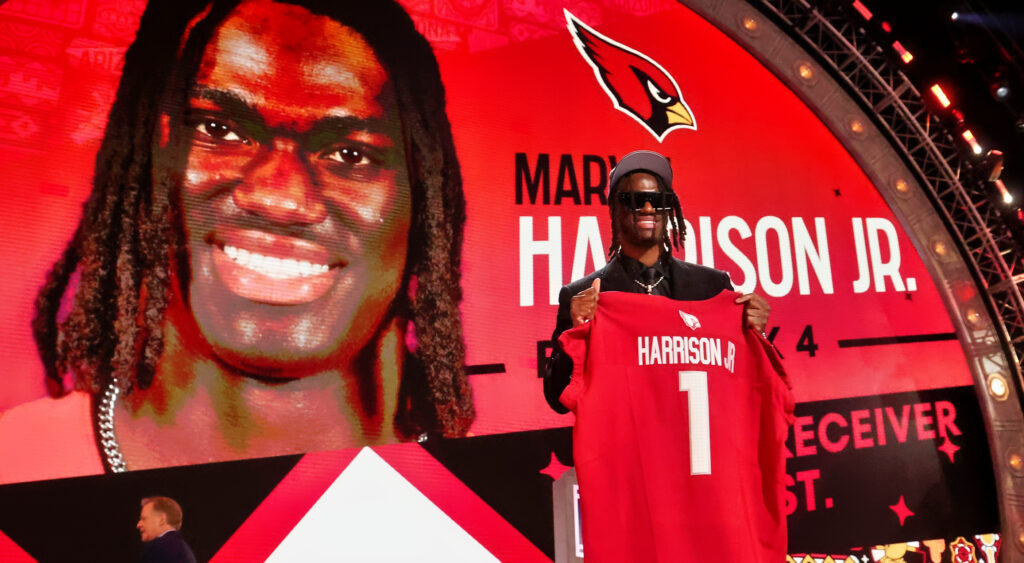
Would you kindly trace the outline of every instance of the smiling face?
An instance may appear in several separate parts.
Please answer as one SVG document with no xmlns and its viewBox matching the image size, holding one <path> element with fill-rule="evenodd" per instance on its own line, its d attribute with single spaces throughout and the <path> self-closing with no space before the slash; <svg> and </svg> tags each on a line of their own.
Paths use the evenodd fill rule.
<svg viewBox="0 0 1024 563">
<path fill-rule="evenodd" d="M 635 211 L 615 200 L 614 220 L 624 251 L 631 256 L 637 256 L 644 251 L 663 242 L 666 230 L 667 218 L 667 211 L 655 211 L 650 203 L 645 203 L 642 209 Z M 660 191 L 656 178 L 651 174 L 643 172 L 636 172 L 619 181 L 618 192 L 656 192 Z"/>
<path fill-rule="evenodd" d="M 362 36 L 342 24 L 295 6 L 259 0 L 241 4 L 221 25 L 206 48 L 192 88 L 183 126 L 190 145 L 182 193 L 190 265 L 189 304 L 199 328 L 219 359 L 244 370 L 270 376 L 347 362 L 368 342 L 400 290 L 406 260 L 411 202 L 400 125 L 390 78 Z"/>
</svg>

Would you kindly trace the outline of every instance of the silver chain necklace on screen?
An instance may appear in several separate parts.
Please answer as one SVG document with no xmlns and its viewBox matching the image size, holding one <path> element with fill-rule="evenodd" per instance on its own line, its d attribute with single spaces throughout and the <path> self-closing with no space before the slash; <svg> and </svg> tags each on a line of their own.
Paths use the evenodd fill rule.
<svg viewBox="0 0 1024 563">
<path fill-rule="evenodd" d="M 98 410 L 98 426 L 101 449 L 108 467 L 114 473 L 126 472 L 127 467 L 115 434 L 114 423 L 114 411 L 117 399 L 121 391 L 116 378 L 113 378 L 104 391 Z"/>
<path fill-rule="evenodd" d="M 127 472 L 127 466 L 117 439 L 114 426 L 114 413 L 117 400 L 121 392 L 117 379 L 113 378 L 104 391 L 98 410 L 98 424 L 101 450 L 107 465 L 113 473 Z M 417 442 L 422 443 L 428 441 L 428 435 L 425 431 L 416 438 Z"/>
</svg>

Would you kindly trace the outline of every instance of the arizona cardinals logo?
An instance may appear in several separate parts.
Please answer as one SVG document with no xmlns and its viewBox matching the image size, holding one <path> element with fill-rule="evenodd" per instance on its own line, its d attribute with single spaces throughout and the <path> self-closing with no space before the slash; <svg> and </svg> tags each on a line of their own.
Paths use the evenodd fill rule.
<svg viewBox="0 0 1024 563">
<path fill-rule="evenodd" d="M 700 320 L 695 316 L 684 312 L 680 310 L 678 312 L 685 325 L 694 330 L 701 328 Z"/>
<path fill-rule="evenodd" d="M 634 118 L 661 142 L 668 133 L 676 128 L 697 129 L 695 120 L 689 107 L 683 99 L 676 81 L 661 65 L 639 52 L 600 34 L 582 22 L 567 10 L 564 10 L 568 27 L 581 54 L 594 70 L 595 75 L 605 92 L 612 98 L 615 108 Z"/>
</svg>

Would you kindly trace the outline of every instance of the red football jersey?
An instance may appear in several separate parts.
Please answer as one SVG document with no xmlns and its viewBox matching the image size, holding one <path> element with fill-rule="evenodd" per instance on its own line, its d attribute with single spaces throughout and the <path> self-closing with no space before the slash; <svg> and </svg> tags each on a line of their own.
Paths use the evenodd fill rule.
<svg viewBox="0 0 1024 563">
<path fill-rule="evenodd" d="M 676 301 L 664 297 L 610 292 L 601 294 L 594 320 L 564 333 L 559 342 L 574 361 L 573 378 L 560 400 L 575 413 L 574 454 L 580 493 L 584 557 L 589 563 L 635 561 L 740 561 L 782 563 L 786 552 L 786 530 L 783 495 L 785 463 L 783 443 L 793 418 L 794 401 L 776 351 L 763 337 L 743 328 L 743 307 L 733 302 L 740 294 L 726 291 L 706 301 Z"/>
</svg>

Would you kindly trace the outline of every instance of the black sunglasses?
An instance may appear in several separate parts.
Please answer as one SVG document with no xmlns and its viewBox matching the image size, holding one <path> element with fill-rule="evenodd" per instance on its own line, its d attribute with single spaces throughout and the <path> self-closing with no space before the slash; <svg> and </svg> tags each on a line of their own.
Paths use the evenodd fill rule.
<svg viewBox="0 0 1024 563">
<path fill-rule="evenodd" d="M 669 192 L 664 192 L 629 191 L 617 193 L 617 198 L 620 204 L 633 211 L 641 211 L 648 202 L 655 211 L 667 211 L 672 209 L 676 205 L 678 200 L 676 194 Z"/>
</svg>

